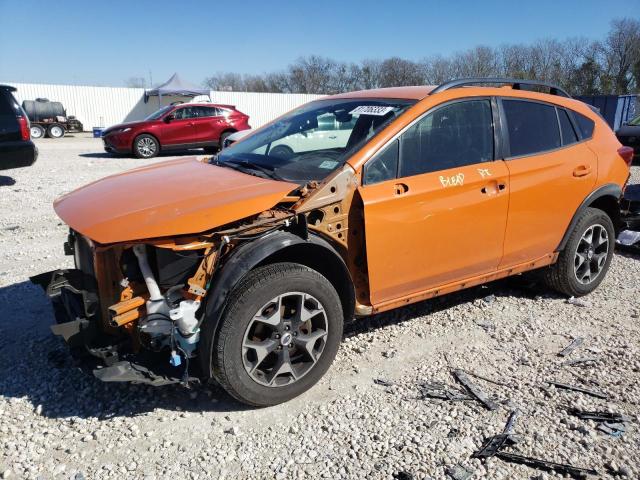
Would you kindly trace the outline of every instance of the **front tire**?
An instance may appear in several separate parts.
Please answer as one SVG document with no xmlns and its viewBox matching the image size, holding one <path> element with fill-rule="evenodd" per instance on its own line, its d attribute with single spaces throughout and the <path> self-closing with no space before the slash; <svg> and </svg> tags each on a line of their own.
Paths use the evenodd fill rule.
<svg viewBox="0 0 640 480">
<path fill-rule="evenodd" d="M 343 325 L 343 314 L 339 296 L 329 281 L 318 272 L 300 264 L 288 263 L 278 263 L 258 268 L 248 273 L 232 293 L 222 318 L 213 346 L 212 365 L 215 378 L 229 394 L 244 403 L 255 406 L 269 406 L 287 401 L 301 394 L 313 386 L 325 373 L 335 358 L 342 337 Z"/>
<path fill-rule="evenodd" d="M 557 262 L 546 270 L 544 276 L 545 283 L 553 289 L 570 296 L 583 296 L 595 290 L 603 280 L 609 268 L 613 255 L 615 240 L 615 231 L 611 219 L 604 211 L 593 208 L 586 208 L 580 215 L 564 249 L 560 253 Z"/>
<path fill-rule="evenodd" d="M 133 151 L 134 155 L 138 158 L 142 158 L 146 159 L 155 157 L 159 153 L 160 149 L 160 145 L 156 138 L 151 135 L 146 134 L 142 134 L 135 138 L 133 145 Z"/>
</svg>

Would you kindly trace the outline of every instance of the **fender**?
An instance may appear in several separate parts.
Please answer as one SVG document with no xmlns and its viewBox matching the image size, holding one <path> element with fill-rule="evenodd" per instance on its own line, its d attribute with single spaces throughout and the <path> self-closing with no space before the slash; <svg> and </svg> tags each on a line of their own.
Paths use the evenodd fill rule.
<svg viewBox="0 0 640 480">
<path fill-rule="evenodd" d="M 226 302 L 229 294 L 246 274 L 269 257 L 291 246 L 309 244 L 327 251 L 331 255 L 335 257 L 342 269 L 342 274 L 349 279 L 351 305 L 343 305 L 344 311 L 353 311 L 355 299 L 355 292 L 349 271 L 343 259 L 330 243 L 318 236 L 310 233 L 306 239 L 293 233 L 285 231 L 277 231 L 268 234 L 256 240 L 244 243 L 236 248 L 220 268 L 214 278 L 207 296 L 205 311 L 202 313 L 203 317 L 199 354 L 202 371 L 206 376 L 211 377 L 211 358 L 214 338 L 218 324 L 226 306 Z"/>
<path fill-rule="evenodd" d="M 577 223 L 579 215 L 595 201 L 600 198 L 607 196 L 614 198 L 619 202 L 622 195 L 622 190 L 620 186 L 616 184 L 606 184 L 593 191 L 586 197 L 578 208 L 571 221 L 556 251 L 560 251 L 564 249 L 571 233 Z"/>
</svg>

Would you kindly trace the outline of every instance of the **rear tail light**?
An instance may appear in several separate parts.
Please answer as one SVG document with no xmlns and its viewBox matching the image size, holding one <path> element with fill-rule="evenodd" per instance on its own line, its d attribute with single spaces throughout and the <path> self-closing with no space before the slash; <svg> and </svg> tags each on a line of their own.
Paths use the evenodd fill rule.
<svg viewBox="0 0 640 480">
<path fill-rule="evenodd" d="M 26 141 L 30 140 L 30 128 L 29 123 L 26 117 L 21 115 L 18 119 L 21 135 L 22 140 Z"/>
<path fill-rule="evenodd" d="M 630 167 L 632 163 L 634 155 L 634 149 L 631 147 L 626 146 L 622 146 L 617 150 L 618 154 L 622 157 L 626 164 Z"/>
</svg>

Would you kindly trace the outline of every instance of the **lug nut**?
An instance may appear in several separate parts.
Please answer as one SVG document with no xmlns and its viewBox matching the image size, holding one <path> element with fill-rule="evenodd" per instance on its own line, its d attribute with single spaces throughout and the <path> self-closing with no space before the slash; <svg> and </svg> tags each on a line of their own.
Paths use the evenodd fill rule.
<svg viewBox="0 0 640 480">
<path fill-rule="evenodd" d="M 293 332 L 293 336 L 295 337 L 299 334 L 297 332 Z"/>
<path fill-rule="evenodd" d="M 290 330 L 290 326 L 286 325 L 285 328 L 285 330 L 288 330 L 286 331 Z"/>
<path fill-rule="evenodd" d="M 282 350 L 282 346 L 280 344 L 277 348 L 278 350 Z"/>
<path fill-rule="evenodd" d="M 280 335 L 278 334 L 276 334 L 275 337 L 276 339 L 280 339 Z"/>
</svg>

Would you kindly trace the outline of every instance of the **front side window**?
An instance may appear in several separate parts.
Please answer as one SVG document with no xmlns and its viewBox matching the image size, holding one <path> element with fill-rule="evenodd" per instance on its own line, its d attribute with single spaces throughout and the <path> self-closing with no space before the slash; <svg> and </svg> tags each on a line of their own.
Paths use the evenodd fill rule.
<svg viewBox="0 0 640 480">
<path fill-rule="evenodd" d="M 534 154 L 558 148 L 561 146 L 560 132 L 555 107 L 537 102 L 503 99 L 502 102 L 506 119 L 510 149 L 510 156 L 514 157 Z"/>
<path fill-rule="evenodd" d="M 397 173 L 399 157 L 399 141 L 397 138 L 366 164 L 364 170 L 364 179 L 363 184 L 370 185 L 397 178 Z"/>
<path fill-rule="evenodd" d="M 421 119 L 402 135 L 400 146 L 400 176 L 404 177 L 469 165 L 480 163 L 492 160 L 494 155 L 494 138 L 491 105 L 488 99 L 460 101 L 438 108 Z"/>
<path fill-rule="evenodd" d="M 199 107 L 183 107 L 175 110 L 174 114 L 174 118 L 179 120 L 182 119 L 188 119 L 195 118 L 199 116 Z"/>
<path fill-rule="evenodd" d="M 301 107 L 282 117 L 277 121 L 257 131 L 243 141 L 224 149 L 215 159 L 215 163 L 237 169 L 245 169 L 254 174 L 299 183 L 323 179 L 346 162 L 346 160 L 361 148 L 379 132 L 412 105 L 416 101 L 403 99 L 355 98 L 351 99 L 332 99 L 315 101 Z"/>
</svg>

